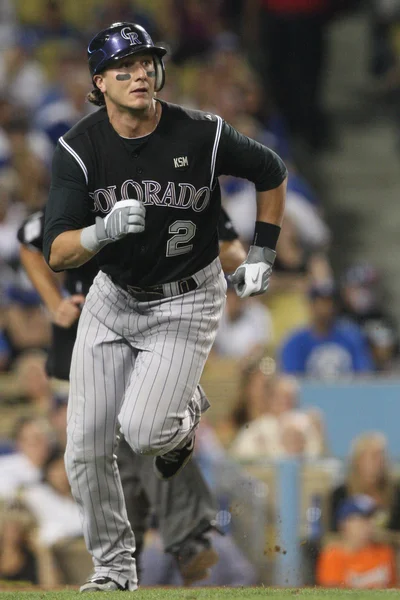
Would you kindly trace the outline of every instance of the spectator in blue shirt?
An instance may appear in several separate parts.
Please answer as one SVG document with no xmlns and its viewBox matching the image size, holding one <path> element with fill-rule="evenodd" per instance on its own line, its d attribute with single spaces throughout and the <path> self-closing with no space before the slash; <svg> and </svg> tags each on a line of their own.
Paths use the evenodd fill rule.
<svg viewBox="0 0 400 600">
<path fill-rule="evenodd" d="M 373 371 L 373 366 L 365 339 L 358 326 L 341 322 L 336 313 L 336 292 L 332 283 L 314 285 L 310 291 L 310 322 L 309 326 L 293 333 L 286 341 L 281 350 L 281 367 L 284 372 L 320 379 L 333 378 L 356 373 L 364 373 Z"/>
</svg>

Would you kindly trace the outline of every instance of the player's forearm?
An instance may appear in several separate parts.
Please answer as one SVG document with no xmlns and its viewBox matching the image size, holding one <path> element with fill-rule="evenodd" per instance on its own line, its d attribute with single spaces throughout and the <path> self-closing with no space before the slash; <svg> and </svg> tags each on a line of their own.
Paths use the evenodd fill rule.
<svg viewBox="0 0 400 600">
<path fill-rule="evenodd" d="M 82 229 L 64 231 L 54 239 L 48 252 L 48 262 L 51 268 L 56 271 L 79 267 L 87 262 L 106 245 L 114 242 L 130 234 L 140 233 L 144 231 L 146 210 L 142 202 L 134 199 L 125 199 L 115 203 L 111 211 L 105 218 L 97 217 L 95 223 Z M 45 226 L 44 247 L 46 257 L 46 228 Z"/>
<path fill-rule="evenodd" d="M 229 280 L 234 284 L 237 294 L 242 298 L 263 293 L 268 289 L 270 279 L 276 255 L 276 247 L 282 225 L 285 204 L 286 184 L 285 179 L 278 187 L 265 191 L 257 191 L 257 219 L 255 224 L 254 237 L 246 259 Z"/>
<path fill-rule="evenodd" d="M 285 204 L 287 180 L 285 179 L 282 184 L 277 187 L 277 188 L 266 191 L 257 192 L 257 221 L 273 224 L 280 227 L 282 224 L 284 212 Z"/>
<path fill-rule="evenodd" d="M 58 280 L 49 268 L 46 263 L 43 256 L 39 251 L 31 250 L 21 244 L 20 255 L 21 262 L 29 278 L 49 311 L 52 313 L 56 310 L 62 300 L 62 296 Z"/>
<path fill-rule="evenodd" d="M 48 264 L 55 271 L 59 271 L 67 269 L 76 268 L 88 262 L 97 252 L 92 252 L 83 247 L 81 241 L 81 234 L 83 229 L 66 231 L 57 236 L 52 243 L 50 253 Z"/>
<path fill-rule="evenodd" d="M 220 242 L 220 259 L 222 266 L 224 272 L 229 274 L 235 271 L 242 263 L 245 259 L 247 254 L 245 249 L 243 245 L 240 240 L 236 239 L 231 241 L 224 241 Z"/>
</svg>

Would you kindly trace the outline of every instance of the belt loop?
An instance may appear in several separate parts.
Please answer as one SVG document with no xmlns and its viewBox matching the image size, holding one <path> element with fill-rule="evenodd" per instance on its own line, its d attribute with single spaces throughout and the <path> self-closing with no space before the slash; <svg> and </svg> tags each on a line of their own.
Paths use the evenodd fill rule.
<svg viewBox="0 0 400 600">
<path fill-rule="evenodd" d="M 190 290 L 189 284 L 187 280 L 183 280 L 178 282 L 178 285 L 180 289 L 179 291 L 181 295 L 182 294 L 189 292 Z"/>
</svg>

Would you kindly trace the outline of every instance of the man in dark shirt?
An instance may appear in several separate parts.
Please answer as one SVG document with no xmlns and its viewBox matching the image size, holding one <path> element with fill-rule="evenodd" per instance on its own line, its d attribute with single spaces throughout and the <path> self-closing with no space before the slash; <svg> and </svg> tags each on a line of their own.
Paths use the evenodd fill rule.
<svg viewBox="0 0 400 600">
<path fill-rule="evenodd" d="M 95 575 L 81 590 L 107 591 L 137 588 L 133 533 L 128 522 L 117 465 L 114 456 L 118 427 L 135 453 L 154 455 L 154 468 L 160 479 L 169 479 L 179 472 L 192 457 L 195 431 L 209 402 L 195 392 L 214 339 L 225 301 L 226 282 L 219 263 L 217 226 L 220 212 L 219 175 L 228 174 L 249 179 L 256 184 L 258 210 L 254 241 L 244 262 L 231 279 L 240 297 L 262 293 L 268 288 L 284 207 L 286 168 L 276 153 L 241 135 L 215 115 L 194 111 L 154 99 L 164 82 L 163 49 L 155 46 L 145 29 L 131 23 L 118 23 L 97 34 L 89 44 L 88 55 L 94 89 L 89 98 L 103 108 L 76 124 L 59 142 L 55 154 L 44 232 L 44 256 L 54 271 L 79 267 L 95 255 L 100 269 L 86 299 L 79 324 L 71 365 L 66 465 L 73 495 L 81 508 L 86 544 L 94 559 Z"/>
</svg>

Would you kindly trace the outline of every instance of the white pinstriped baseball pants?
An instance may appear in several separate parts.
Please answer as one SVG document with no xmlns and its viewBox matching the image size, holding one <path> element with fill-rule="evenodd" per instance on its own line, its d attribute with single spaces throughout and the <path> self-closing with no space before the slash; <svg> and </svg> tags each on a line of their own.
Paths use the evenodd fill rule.
<svg viewBox="0 0 400 600">
<path fill-rule="evenodd" d="M 73 495 L 81 510 L 86 545 L 93 558 L 96 575 L 110 577 L 122 585 L 128 581 L 132 589 L 136 589 L 137 581 L 135 562 L 132 556 L 135 546 L 134 538 L 127 516 L 115 454 L 117 430 L 119 426 L 133 451 L 143 454 L 164 454 L 183 442 L 197 426 L 201 415 L 209 406 L 208 401 L 195 392 L 207 357 L 214 341 L 225 301 L 226 284 L 218 258 L 194 276 L 198 283 L 197 290 L 151 302 L 139 302 L 113 283 L 102 271 L 96 277 L 87 297 L 80 320 L 71 365 L 67 436 L 66 467 Z"/>
</svg>

